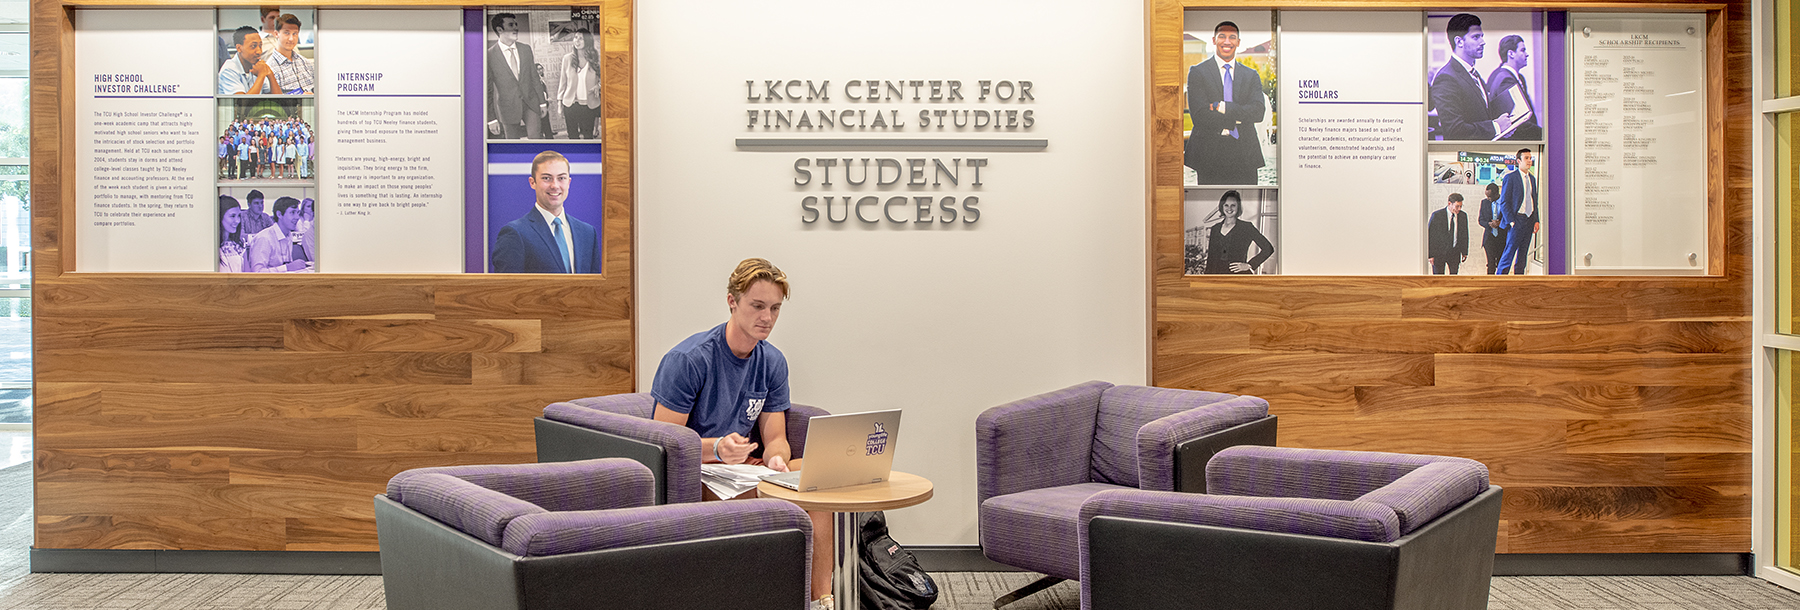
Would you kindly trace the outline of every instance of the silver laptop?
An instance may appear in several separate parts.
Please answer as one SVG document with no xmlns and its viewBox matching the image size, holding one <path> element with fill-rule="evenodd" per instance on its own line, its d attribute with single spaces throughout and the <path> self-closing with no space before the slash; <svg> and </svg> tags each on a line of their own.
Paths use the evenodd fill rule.
<svg viewBox="0 0 1800 610">
<path fill-rule="evenodd" d="M 793 490 L 807 492 L 880 482 L 888 479 L 898 437 L 901 415 L 900 409 L 815 417 L 809 420 L 802 471 L 765 475 L 761 479 Z"/>
</svg>

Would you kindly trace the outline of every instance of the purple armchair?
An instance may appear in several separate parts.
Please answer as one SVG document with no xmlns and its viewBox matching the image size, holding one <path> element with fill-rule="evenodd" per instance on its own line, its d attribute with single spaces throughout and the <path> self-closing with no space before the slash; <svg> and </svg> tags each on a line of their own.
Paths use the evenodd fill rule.
<svg viewBox="0 0 1800 610">
<path fill-rule="evenodd" d="M 397 610 L 544 610 L 560 608 L 690 608 L 699 600 L 729 600 L 731 608 L 802 609 L 809 599 L 811 526 L 807 514 L 789 502 L 766 499 L 653 506 L 654 482 L 648 468 L 624 458 L 563 463 L 429 468 L 404 471 L 389 481 L 386 494 L 374 496 L 387 607 Z M 749 557 L 756 558 L 757 578 L 737 579 Z M 716 574 L 717 578 L 695 578 L 694 574 Z"/>
<path fill-rule="evenodd" d="M 1083 608 L 1095 609 L 1171 607 L 1258 610 L 1304 608 L 1466 610 L 1487 608 L 1502 490 L 1489 484 L 1487 467 L 1476 461 L 1453 457 L 1267 447 L 1236 447 L 1221 452 L 1207 465 L 1208 495 L 1128 490 L 1102 492 L 1087 499 L 1080 512 Z"/>
<path fill-rule="evenodd" d="M 538 458 L 540 462 L 555 462 L 617 457 L 632 459 L 648 467 L 657 481 L 655 504 L 698 502 L 702 498 L 700 437 L 691 429 L 652 419 L 655 401 L 649 393 L 632 393 L 579 399 L 551 404 L 545 408 L 543 416 L 534 420 Z M 802 458 L 810 417 L 828 415 L 827 411 L 806 405 L 792 404 L 787 412 L 786 432 L 793 458 Z M 752 430 L 752 440 L 760 440 L 760 430 Z M 760 445 L 751 455 L 760 457 Z"/>
<path fill-rule="evenodd" d="M 1037 592 L 1063 580 L 1080 578 L 1079 545 L 1079 514 L 1083 503 L 1096 494 L 1110 490 L 1206 492 L 1205 463 L 1223 448 L 1244 444 L 1274 445 L 1277 419 L 1269 415 L 1267 402 L 1257 397 L 1138 386 L 1114 386 L 1097 380 L 992 408 L 979 415 L 976 425 L 980 540 L 984 555 L 997 562 L 1045 574 L 1043 578 L 996 600 L 996 608 Z"/>
</svg>

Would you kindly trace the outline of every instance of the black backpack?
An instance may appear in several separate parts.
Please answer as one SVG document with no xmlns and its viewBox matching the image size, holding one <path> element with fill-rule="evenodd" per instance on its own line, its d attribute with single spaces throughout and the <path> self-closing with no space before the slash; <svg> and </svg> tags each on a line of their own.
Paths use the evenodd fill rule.
<svg viewBox="0 0 1800 610">
<path fill-rule="evenodd" d="M 857 525 L 861 535 L 859 570 L 862 607 L 874 610 L 925 610 L 937 600 L 938 590 L 933 580 L 922 568 L 915 555 L 890 538 L 883 512 L 856 513 Z"/>
</svg>

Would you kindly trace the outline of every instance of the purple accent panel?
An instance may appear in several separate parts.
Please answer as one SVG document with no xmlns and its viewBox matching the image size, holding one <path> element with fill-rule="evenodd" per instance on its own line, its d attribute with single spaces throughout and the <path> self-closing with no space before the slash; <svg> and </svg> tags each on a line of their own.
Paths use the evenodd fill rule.
<svg viewBox="0 0 1800 610">
<path fill-rule="evenodd" d="M 1544 108 L 1545 120 L 1541 122 L 1547 128 L 1546 158 L 1545 169 L 1549 179 L 1548 214 L 1545 219 L 1549 250 L 1548 273 L 1552 275 L 1565 275 L 1570 273 L 1571 254 L 1569 240 L 1569 175 L 1567 119 L 1563 114 L 1569 97 L 1567 72 L 1568 66 L 1567 11 L 1550 11 L 1545 14 L 1548 22 L 1548 43 L 1542 46 L 1546 60 L 1543 64 L 1547 70 L 1547 99 L 1540 101 Z"/>
<path fill-rule="evenodd" d="M 1388 485 L 1357 498 L 1359 502 L 1375 502 L 1392 508 L 1398 517 L 1401 535 L 1409 534 L 1430 521 L 1486 491 L 1489 487 L 1487 470 L 1478 464 L 1455 462 L 1436 462 L 1422 466 Z"/>
<path fill-rule="evenodd" d="M 1137 488 L 1158 491 L 1174 491 L 1174 460 L 1176 447 L 1183 442 L 1267 417 L 1269 404 L 1263 399 L 1251 396 L 1238 396 L 1160 418 L 1143 425 L 1136 433 Z M 1101 421 L 1105 420 L 1106 402 L 1110 392 L 1107 397 L 1103 397 Z"/>
<path fill-rule="evenodd" d="M 1080 571 L 1078 537 L 1079 524 L 1086 522 L 1079 516 L 1085 501 L 1098 493 L 1122 489 L 1117 486 L 1101 483 L 1084 483 L 1022 492 L 990 498 L 981 505 L 979 528 L 981 547 L 988 558 L 1001 563 L 1067 579 L 1078 578 Z"/>
<path fill-rule="evenodd" d="M 1091 464 L 1090 480 L 1129 487 L 1139 487 L 1139 449 L 1137 437 L 1141 427 L 1163 417 L 1235 398 L 1229 394 L 1139 386 L 1113 386 L 1102 393 L 1096 412 Z"/>
<path fill-rule="evenodd" d="M 988 409 L 979 415 L 976 423 L 978 502 L 1009 493 L 1088 482 L 1096 413 L 1102 392 L 1112 385 L 1104 382 L 1093 381 L 1023 399 Z"/>
<path fill-rule="evenodd" d="M 740 501 L 676 504 L 606 511 L 586 511 L 539 514 L 513 519 L 505 529 L 503 550 L 521 556 L 542 556 L 657 544 L 772 531 L 799 530 L 807 535 L 807 548 L 811 549 L 811 522 L 806 512 L 789 502 L 772 499 L 753 499 Z M 745 559 L 751 563 L 762 561 L 789 561 L 802 558 L 760 557 Z M 807 569 L 809 574 L 811 557 L 807 557 Z"/>
<path fill-rule="evenodd" d="M 429 475 L 448 475 L 499 493 L 528 502 L 550 511 L 599 510 L 652 505 L 656 486 L 648 467 L 620 457 L 575 462 L 456 466 L 414 469 L 403 472 L 391 479 L 388 486 L 389 497 L 404 504 L 409 501 L 407 489 L 412 479 Z"/>
<path fill-rule="evenodd" d="M 613 434 L 660 446 L 665 451 L 667 484 L 667 502 L 671 504 L 700 501 L 702 484 L 700 479 L 701 441 L 697 433 L 687 427 L 633 415 L 627 415 L 572 403 L 553 403 L 545 408 L 544 415 L 547 419 Z M 605 399 L 616 399 L 608 406 L 628 404 L 634 395 L 619 395 Z"/>
<path fill-rule="evenodd" d="M 390 482 L 390 490 L 397 489 L 401 492 L 402 504 L 494 546 L 500 546 L 504 539 L 504 532 L 511 521 L 521 516 L 547 512 L 536 505 L 446 474 L 438 473 L 423 473 Z"/>
<path fill-rule="evenodd" d="M 480 273 L 486 271 L 485 210 L 485 117 L 484 63 L 485 30 L 484 25 L 484 8 L 468 8 L 463 11 L 465 44 L 463 61 L 464 139 L 464 171 L 465 183 L 463 187 L 465 202 L 464 237 L 465 273 Z"/>
<path fill-rule="evenodd" d="M 1261 497 L 1302 498 L 1337 500 L 1353 500 L 1387 485 L 1424 465 L 1437 462 L 1466 463 L 1480 469 L 1484 490 L 1486 483 L 1486 467 L 1478 462 L 1462 458 L 1424 455 L 1251 446 L 1238 446 L 1220 451 L 1206 466 L 1208 493 Z"/>
</svg>

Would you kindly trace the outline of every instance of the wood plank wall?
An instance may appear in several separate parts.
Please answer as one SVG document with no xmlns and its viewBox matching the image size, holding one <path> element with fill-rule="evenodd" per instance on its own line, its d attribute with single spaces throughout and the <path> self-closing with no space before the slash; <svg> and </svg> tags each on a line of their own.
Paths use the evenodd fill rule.
<svg viewBox="0 0 1800 610">
<path fill-rule="evenodd" d="M 371 499 L 395 472 L 421 466 L 535 461 L 531 418 L 550 402 L 633 390 L 632 0 L 607 0 L 602 4 L 605 168 L 605 276 L 449 275 L 264 277 L 216 274 L 73 274 L 73 203 L 73 113 L 71 3 L 35 0 L 32 21 L 32 100 L 34 307 L 36 548 L 70 549 L 377 550 Z M 385 5 L 430 6 L 434 3 L 391 0 Z M 319 6 L 363 4 L 325 0 Z"/>
<path fill-rule="evenodd" d="M 1281 446 L 1448 454 L 1483 460 L 1506 491 L 1499 550 L 1511 553 L 1750 552 L 1752 178 L 1749 3 L 1737 0 L 1710 13 L 1713 151 L 1711 158 L 1714 274 L 1704 279 L 1409 277 L 1183 277 L 1181 0 L 1151 0 L 1153 185 L 1153 371 L 1155 385 L 1253 394 L 1266 397 L 1281 420 Z M 1565 4 L 1570 9 L 1656 10 L 1701 5 Z M 1291 6 L 1369 8 L 1372 3 L 1286 2 Z M 1476 2 L 1475 7 L 1520 8 L 1519 2 Z"/>
</svg>

